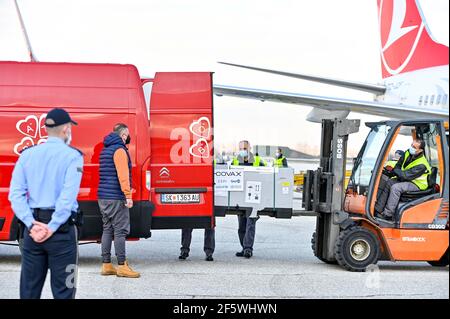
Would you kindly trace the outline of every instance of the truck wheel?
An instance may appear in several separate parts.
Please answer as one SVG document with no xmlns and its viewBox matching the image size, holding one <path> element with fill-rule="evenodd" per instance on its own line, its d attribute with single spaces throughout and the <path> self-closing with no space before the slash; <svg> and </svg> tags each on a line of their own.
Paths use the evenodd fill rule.
<svg viewBox="0 0 450 319">
<path fill-rule="evenodd" d="M 328 264 L 337 264 L 337 261 L 335 260 L 327 260 L 319 256 L 316 250 L 316 245 L 317 236 L 315 231 L 312 235 L 311 242 L 311 246 L 315 257 L 316 257 L 321 261 Z"/>
<path fill-rule="evenodd" d="M 335 244 L 335 253 L 336 259 L 341 266 L 350 271 L 361 272 L 365 271 L 369 265 L 377 263 L 380 253 L 380 245 L 376 236 L 368 230 L 360 226 L 353 226 L 341 232 Z"/>
<path fill-rule="evenodd" d="M 447 250 L 443 256 L 442 256 L 440 260 L 436 261 L 428 261 L 429 264 L 434 267 L 445 267 L 449 265 L 449 249 L 447 249 Z"/>
</svg>

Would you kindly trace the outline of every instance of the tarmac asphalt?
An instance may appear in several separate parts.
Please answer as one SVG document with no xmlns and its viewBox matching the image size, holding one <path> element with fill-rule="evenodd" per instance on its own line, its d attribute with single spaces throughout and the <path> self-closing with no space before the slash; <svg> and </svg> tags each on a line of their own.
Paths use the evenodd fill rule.
<svg viewBox="0 0 450 319">
<path fill-rule="evenodd" d="M 127 251 L 130 264 L 134 269 L 141 272 L 141 278 L 137 279 L 118 278 L 114 276 L 104 277 L 100 275 L 100 247 L 97 243 L 80 246 L 80 266 L 79 270 L 77 298 L 340 298 L 449 298 L 449 268 L 433 268 L 426 263 L 397 262 L 381 262 L 372 271 L 365 273 L 354 273 L 346 271 L 336 265 L 327 265 L 315 258 L 311 250 L 310 240 L 315 224 L 315 217 L 298 217 L 288 220 L 279 220 L 264 216 L 258 221 L 254 257 L 249 260 L 235 257 L 235 252 L 239 250 L 236 215 L 217 219 L 215 260 L 211 262 L 204 261 L 203 244 L 203 230 L 194 230 L 190 257 L 185 261 L 178 260 L 180 244 L 180 230 L 156 230 L 152 232 L 152 238 L 135 242 L 128 242 Z M 17 247 L 0 245 L 0 298 L 19 298 L 20 261 L 20 254 Z M 43 298 L 52 298 L 48 278 L 43 293 Z"/>
</svg>

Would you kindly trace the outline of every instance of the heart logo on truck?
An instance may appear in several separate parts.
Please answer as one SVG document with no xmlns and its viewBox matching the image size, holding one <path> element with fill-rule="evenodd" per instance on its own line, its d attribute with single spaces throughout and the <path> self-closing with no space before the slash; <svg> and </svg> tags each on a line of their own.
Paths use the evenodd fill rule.
<svg viewBox="0 0 450 319">
<path fill-rule="evenodd" d="M 47 138 L 48 136 L 48 135 L 45 129 L 45 121 L 47 113 L 43 113 L 39 118 L 39 134 L 40 138 Z"/>
<path fill-rule="evenodd" d="M 192 156 L 203 158 L 208 158 L 210 155 L 209 146 L 207 140 L 203 138 L 200 138 L 195 144 L 190 147 L 189 151 Z"/>
<path fill-rule="evenodd" d="M 19 120 L 16 124 L 16 128 L 18 132 L 19 132 L 26 137 L 22 136 L 22 140 L 14 146 L 13 150 L 15 154 L 20 155 L 20 152 L 26 148 L 34 145 L 38 145 L 46 142 L 48 135 L 45 129 L 45 121 L 47 113 L 44 113 L 39 116 L 37 115 L 29 115 L 24 118 L 26 119 Z"/>
<path fill-rule="evenodd" d="M 21 120 L 16 123 L 16 127 L 19 132 L 25 135 L 30 137 L 35 138 L 37 137 L 38 129 L 38 124 L 39 122 L 37 116 L 33 115 L 29 115 L 23 120 Z"/>
<path fill-rule="evenodd" d="M 33 142 L 32 138 L 28 137 L 24 137 L 21 141 L 21 142 L 16 144 L 14 148 L 14 152 L 17 154 L 19 154 L 25 149 L 29 147 L 34 146 L 34 142 Z"/>
<path fill-rule="evenodd" d="M 211 133 L 211 127 L 210 123 L 209 118 L 205 117 L 202 117 L 192 123 L 191 124 L 189 128 L 192 133 L 198 137 L 209 138 L 209 137 Z"/>
</svg>

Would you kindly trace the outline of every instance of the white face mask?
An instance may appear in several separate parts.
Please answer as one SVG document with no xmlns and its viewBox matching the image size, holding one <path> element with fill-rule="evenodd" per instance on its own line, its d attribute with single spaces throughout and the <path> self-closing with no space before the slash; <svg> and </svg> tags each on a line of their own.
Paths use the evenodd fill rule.
<svg viewBox="0 0 450 319">
<path fill-rule="evenodd" d="M 248 155 L 248 151 L 246 150 L 240 150 L 239 153 L 240 156 L 243 157 L 247 157 Z"/>
<path fill-rule="evenodd" d="M 67 133 L 67 136 L 65 140 L 66 145 L 70 145 L 72 140 L 72 138 L 71 129 L 69 129 Z"/>
</svg>

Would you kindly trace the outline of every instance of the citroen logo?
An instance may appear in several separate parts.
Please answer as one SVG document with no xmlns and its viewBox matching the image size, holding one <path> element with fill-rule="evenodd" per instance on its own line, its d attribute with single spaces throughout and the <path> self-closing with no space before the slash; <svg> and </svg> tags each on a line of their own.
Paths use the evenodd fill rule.
<svg viewBox="0 0 450 319">
<path fill-rule="evenodd" d="M 163 167 L 159 172 L 159 176 L 162 178 L 166 178 L 170 177 L 170 173 L 169 169 L 168 169 L 165 167 Z"/>
</svg>

